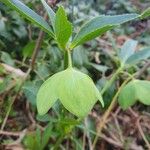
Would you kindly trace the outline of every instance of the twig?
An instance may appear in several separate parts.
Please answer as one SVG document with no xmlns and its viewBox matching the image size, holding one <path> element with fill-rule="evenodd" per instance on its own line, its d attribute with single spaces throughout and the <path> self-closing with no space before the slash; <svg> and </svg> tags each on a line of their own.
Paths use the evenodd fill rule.
<svg viewBox="0 0 150 150">
<path fill-rule="evenodd" d="M 26 75 L 27 74 L 22 71 L 23 70 L 17 69 L 9 65 L 2 63 L 0 63 L 0 67 L 1 66 L 8 72 L 14 74 L 18 77 L 22 77 L 23 79 Z"/>
<path fill-rule="evenodd" d="M 150 144 L 147 139 L 142 129 L 140 123 L 141 118 L 142 120 L 142 115 L 137 121 L 137 126 L 140 133 L 142 137 L 148 148 L 150 150 Z"/>
<path fill-rule="evenodd" d="M 93 145 L 93 150 L 95 148 L 99 135 L 100 135 L 103 128 L 105 124 L 107 119 L 110 114 L 116 103 L 117 98 L 121 90 L 131 78 L 132 77 L 128 77 L 123 83 L 118 90 L 113 99 L 110 105 L 107 110 L 104 114 L 102 118 L 100 124 L 99 122 L 97 134 L 94 140 Z"/>
<path fill-rule="evenodd" d="M 135 111 L 134 112 L 132 108 L 129 108 L 129 110 L 134 117 L 137 118 L 139 116 Z"/>
<path fill-rule="evenodd" d="M 97 136 L 101 137 L 100 138 L 113 145 L 116 147 L 123 149 L 124 149 L 124 145 L 119 141 L 118 140 L 116 141 L 113 139 L 109 137 L 104 135 L 105 134 L 101 134 Z M 133 150 L 138 150 L 136 149 L 143 150 L 139 148 L 141 148 L 141 147 L 137 145 L 136 146 L 133 142 L 130 146 L 129 144 L 130 149 Z M 78 126 L 79 128 L 88 130 L 88 131 L 94 135 L 97 135 L 97 133 L 92 130 L 88 129 L 87 129 L 84 127 Z M 93 150 L 95 150 L 94 148 Z"/>
<path fill-rule="evenodd" d="M 21 82 L 19 86 L 18 90 L 16 94 L 12 100 L 9 106 L 5 117 L 1 126 L 1 130 L 3 130 L 7 121 L 9 115 L 13 104 L 18 97 L 22 87 L 27 78 L 30 73 L 30 68 L 29 68 L 26 74 L 26 75 Z"/>
<path fill-rule="evenodd" d="M 108 133 L 112 139 L 116 141 L 117 142 L 121 142 L 119 138 L 118 140 L 118 135 L 116 133 L 115 135 L 113 129 L 111 133 L 111 129 L 110 132 L 108 128 L 107 130 L 106 128 L 107 132 L 108 130 L 109 132 Z M 117 131 L 115 130 L 114 128 L 115 132 Z M 104 128 L 105 128 L 105 127 L 104 126 Z"/>
<path fill-rule="evenodd" d="M 118 75 L 122 70 L 122 67 L 121 67 L 119 68 L 118 69 L 113 75 L 111 79 L 105 84 L 104 88 L 100 91 L 102 95 L 106 92 L 106 89 L 107 91 L 112 84 Z"/>
<path fill-rule="evenodd" d="M 138 73 L 134 74 L 133 75 L 128 77 L 121 86 L 114 97 L 109 107 L 103 116 L 101 120 L 101 124 L 100 122 L 98 129 L 98 133 L 95 138 L 93 144 L 93 149 L 95 148 L 98 138 L 98 136 L 101 132 L 109 115 L 114 107 L 116 102 L 116 100 L 120 91 L 125 84 L 132 78 L 133 78 L 133 76 L 137 78 L 139 78 L 145 71 L 149 66 L 150 68 L 150 61 L 148 61 L 144 66 Z M 121 71 L 121 67 L 119 71 L 119 68 L 116 73 L 111 79 L 110 81 L 112 82 L 108 82 L 108 83 L 103 89 L 101 92 L 103 95 L 104 93 L 109 87 L 112 83 L 116 77 Z"/>
<path fill-rule="evenodd" d="M 139 78 L 150 66 L 150 61 L 148 61 L 143 67 L 143 68 L 138 71 L 135 76 L 137 78 Z"/>
<path fill-rule="evenodd" d="M 118 132 L 120 139 L 121 142 L 124 143 L 124 140 L 121 128 L 120 128 L 117 118 L 113 115 L 112 115 L 114 119 Z"/>
<path fill-rule="evenodd" d="M 31 64 L 31 70 L 35 69 L 34 68 L 35 62 L 37 56 L 42 43 L 44 37 L 44 33 L 43 30 L 40 30 L 40 32 L 38 36 L 38 39 L 37 39 L 35 47 L 32 55 Z M 47 20 L 48 16 L 46 12 L 44 15 L 44 19 Z"/>
<path fill-rule="evenodd" d="M 33 125 L 34 127 L 36 123 L 36 122 L 33 117 L 30 111 L 30 105 L 28 101 L 26 103 L 26 107 L 28 115 L 28 116 L 30 120 Z"/>
<path fill-rule="evenodd" d="M 94 150 L 92 148 L 92 144 L 90 135 L 87 129 L 86 133 L 88 141 L 89 146 L 89 150 Z M 87 119 L 86 117 L 84 123 L 85 121 L 85 127 L 88 128 L 88 124 Z"/>
<path fill-rule="evenodd" d="M 0 130 L 0 135 L 13 136 L 20 136 L 21 132 L 15 132 L 3 131 Z"/>
<path fill-rule="evenodd" d="M 19 144 L 21 143 L 25 135 L 26 135 L 27 129 L 24 129 L 20 134 L 18 139 L 15 141 L 7 145 L 10 145 L 8 146 Z"/>
<path fill-rule="evenodd" d="M 23 85 L 31 71 L 34 67 L 35 61 L 39 50 L 44 36 L 44 33 L 41 29 L 36 43 L 36 44 L 32 57 L 31 63 L 29 68 L 26 74 L 26 75 L 23 80 L 22 80 L 17 92 L 15 96 L 10 104 L 5 117 L 3 122 L 1 126 L 1 130 L 5 129 L 4 128 L 9 115 L 13 104 L 14 104 L 15 101 L 18 97 Z M 45 14 L 44 16 L 45 20 L 47 18 L 47 14 Z"/>
<path fill-rule="evenodd" d="M 119 106 L 113 115 L 115 116 L 113 117 L 116 117 L 120 111 L 121 109 L 121 107 Z"/>
<path fill-rule="evenodd" d="M 118 148 L 123 148 L 123 144 L 119 142 L 117 142 L 110 138 L 105 136 L 106 135 L 101 134 L 100 137 L 109 143 L 114 145 L 115 146 L 120 147 Z"/>
<path fill-rule="evenodd" d="M 85 150 L 86 140 L 86 131 L 84 129 L 83 136 L 83 141 L 82 139 L 83 143 L 82 141 L 83 145 L 82 143 L 82 149 Z"/>
<path fill-rule="evenodd" d="M 27 30 L 28 28 L 28 36 L 30 41 L 32 41 L 32 34 L 31 25 L 28 25 Z"/>
</svg>

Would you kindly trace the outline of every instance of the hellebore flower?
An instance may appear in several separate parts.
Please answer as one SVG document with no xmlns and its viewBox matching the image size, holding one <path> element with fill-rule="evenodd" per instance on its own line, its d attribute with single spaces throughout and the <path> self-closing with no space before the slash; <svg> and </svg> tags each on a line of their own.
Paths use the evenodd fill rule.
<svg viewBox="0 0 150 150">
<path fill-rule="evenodd" d="M 48 111 L 58 99 L 59 99 L 65 108 L 69 111 L 75 115 L 79 117 L 85 117 L 89 112 L 98 99 L 100 101 L 103 107 L 104 104 L 101 95 L 98 90 L 89 76 L 76 70 L 72 68 L 68 68 L 65 70 L 55 74 L 45 81 L 39 90 L 38 94 L 37 95 L 37 104 L 38 114 L 43 115 L 48 112 Z"/>
</svg>

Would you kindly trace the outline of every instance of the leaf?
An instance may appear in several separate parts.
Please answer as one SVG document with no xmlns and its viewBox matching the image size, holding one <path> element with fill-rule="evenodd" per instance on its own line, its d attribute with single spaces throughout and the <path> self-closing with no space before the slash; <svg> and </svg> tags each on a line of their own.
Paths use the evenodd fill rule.
<svg viewBox="0 0 150 150">
<path fill-rule="evenodd" d="M 8 76 L 7 78 L 7 76 L 1 81 L 0 86 L 0 94 L 5 93 L 3 92 L 7 91 L 8 87 L 8 85 L 11 86 L 12 82 L 12 78 Z"/>
<path fill-rule="evenodd" d="M 137 80 L 140 82 L 137 82 L 137 88 L 136 86 L 138 98 L 137 99 L 142 103 L 146 105 L 150 105 L 150 93 L 149 95 L 150 91 L 150 81 L 143 81 Z"/>
<path fill-rule="evenodd" d="M 35 106 L 36 104 L 36 97 L 39 87 L 40 86 L 35 85 L 31 82 L 27 82 L 23 87 L 23 91 L 27 99 L 31 104 Z"/>
<path fill-rule="evenodd" d="M 73 119 L 66 117 L 68 118 L 62 118 L 60 121 L 61 125 L 64 125 L 62 126 L 67 125 L 65 126 L 73 125 L 73 126 L 81 124 L 79 123 L 81 122 L 75 119 Z"/>
<path fill-rule="evenodd" d="M 41 146 L 42 150 L 44 150 L 44 149 L 48 143 L 50 136 L 51 138 L 52 127 L 52 123 L 50 122 L 47 126 L 45 130 L 44 131 L 43 135 L 42 136 Z"/>
<path fill-rule="evenodd" d="M 146 59 L 150 57 L 150 47 L 146 48 L 144 48 L 144 49 L 139 51 L 132 55 L 127 59 L 126 64 L 133 65 L 141 61 L 142 60 Z"/>
<path fill-rule="evenodd" d="M 44 83 L 41 87 L 37 95 L 37 106 L 38 112 L 40 115 L 44 115 L 53 105 L 56 101 L 58 99 L 59 99 L 65 108 L 69 111 L 75 115 L 79 117 L 83 117 L 87 115 L 92 108 L 95 103 L 99 99 L 103 106 L 103 101 L 101 96 L 99 92 L 91 79 L 87 75 L 73 69 L 73 68 L 69 68 L 64 71 L 58 73 L 54 75 L 44 82 Z"/>
<path fill-rule="evenodd" d="M 36 142 L 36 146 L 38 149 L 36 150 L 42 150 L 41 140 L 42 140 L 40 128 L 39 130 L 39 126 L 36 130 L 36 137 L 35 138 Z"/>
<path fill-rule="evenodd" d="M 56 13 L 55 25 L 55 29 L 56 39 L 59 45 L 62 49 L 65 49 L 67 43 L 72 33 L 72 24 L 68 21 L 65 11 L 63 7 L 59 7 L 58 11 Z"/>
<path fill-rule="evenodd" d="M 130 39 L 131 40 L 127 40 L 122 47 L 119 55 L 120 60 L 122 64 L 125 64 L 126 60 L 132 55 L 134 54 L 136 46 L 137 46 L 137 41 Z"/>
<path fill-rule="evenodd" d="M 74 66 L 82 68 L 80 67 L 82 67 L 89 63 L 88 57 L 87 50 L 81 46 L 77 47 L 73 52 L 73 56 L 72 54 L 73 60 L 73 62 Z"/>
<path fill-rule="evenodd" d="M 124 109 L 126 109 L 134 104 L 137 100 L 141 102 L 146 105 L 150 105 L 150 93 L 149 95 L 150 89 L 150 81 L 134 80 L 130 82 L 121 90 L 121 91 L 119 95 L 119 99 L 118 99 L 120 106 Z"/>
<path fill-rule="evenodd" d="M 27 43 L 27 46 L 26 44 L 22 51 L 23 53 L 23 57 L 25 58 L 33 56 L 32 55 L 32 53 L 35 47 L 35 41 L 30 41 L 32 42 Z"/>
<path fill-rule="evenodd" d="M 77 46 L 84 43 L 85 42 L 95 38 L 95 37 L 99 36 L 103 34 L 107 31 L 114 28 L 115 27 L 119 25 L 134 19 L 138 17 L 140 15 L 136 14 L 122 14 L 124 15 L 107 16 L 103 15 L 103 16 L 96 17 L 85 24 L 83 25 L 73 40 L 71 46 L 70 45 L 71 49 L 72 49 Z"/>
<path fill-rule="evenodd" d="M 43 122 L 52 122 L 52 119 L 50 115 L 48 114 L 47 114 L 40 116 L 41 115 L 37 115 L 36 118 L 38 121 Z"/>
<path fill-rule="evenodd" d="M 25 146 L 29 149 L 34 150 L 38 150 L 37 144 L 36 141 L 36 135 L 33 131 L 32 133 L 27 134 L 25 137 L 23 142 Z"/>
<path fill-rule="evenodd" d="M 51 36 L 54 37 L 53 33 L 50 27 L 46 21 L 40 16 L 24 4 L 19 0 L 0 0 L 2 2 L 18 12 L 24 17 L 31 21 L 31 22 L 35 24 L 39 27 L 41 28 Z"/>
<path fill-rule="evenodd" d="M 15 63 L 13 58 L 11 58 L 11 55 L 9 53 L 1 51 L 0 54 L 1 54 L 0 59 L 2 61 L 7 64 L 11 66 L 15 66 Z"/>
<path fill-rule="evenodd" d="M 0 30 L 1 34 L 3 31 L 4 33 L 6 28 L 4 19 L 1 17 L 1 14 L 0 16 Z"/>
<path fill-rule="evenodd" d="M 146 9 L 140 16 L 141 19 L 144 19 L 150 16 L 150 7 Z"/>
<path fill-rule="evenodd" d="M 54 29 L 55 25 L 55 13 L 52 9 L 45 1 L 46 0 L 41 0 L 41 1 L 47 12 L 53 27 Z"/>
<path fill-rule="evenodd" d="M 120 106 L 124 109 L 126 109 L 134 104 L 135 104 L 136 100 L 136 98 L 135 93 L 136 95 L 135 91 L 136 85 L 135 86 L 135 81 L 131 81 L 133 82 L 129 82 L 121 91 L 119 95 L 118 101 Z"/>
<path fill-rule="evenodd" d="M 105 73 L 108 69 L 108 67 L 106 66 L 93 63 L 89 63 L 90 67 L 91 66 L 100 72 L 101 72 Z"/>
</svg>

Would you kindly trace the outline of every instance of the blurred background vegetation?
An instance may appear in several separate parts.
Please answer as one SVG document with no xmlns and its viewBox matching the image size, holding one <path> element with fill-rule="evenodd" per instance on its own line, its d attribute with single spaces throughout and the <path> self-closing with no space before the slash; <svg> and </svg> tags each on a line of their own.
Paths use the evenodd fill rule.
<svg viewBox="0 0 150 150">
<path fill-rule="evenodd" d="M 97 124 L 102 114 L 109 105 L 120 82 L 122 82 L 123 77 L 119 78 L 104 96 L 104 100 L 106 104 L 103 110 L 97 103 L 87 118 L 81 123 L 77 122 L 75 117 L 66 111 L 58 101 L 47 115 L 41 116 L 37 115 L 36 104 L 36 95 L 39 88 L 45 79 L 57 72 L 63 70 L 63 55 L 58 48 L 56 43 L 46 34 L 44 36 L 41 44 L 34 64 L 34 68 L 21 86 L 20 85 L 28 70 L 32 61 L 33 55 L 32 55 L 36 45 L 39 34 L 39 29 L 23 18 L 16 12 L 0 3 L 0 123 L 4 130 L 0 132 L 0 149 L 18 150 L 27 149 L 31 150 L 54 149 L 74 150 L 91 149 L 91 143 L 96 133 Z M 77 47 L 72 56 L 74 66 L 83 72 L 90 75 L 99 89 L 100 90 L 107 81 L 111 75 L 116 69 L 118 65 L 116 55 L 122 44 L 128 39 L 133 39 L 138 41 L 138 49 L 145 47 L 150 46 L 150 20 L 146 19 L 141 21 L 133 21 L 135 22 L 125 24 L 106 34 L 79 47 Z M 138 130 L 137 123 L 137 118 L 140 114 L 144 116 L 141 125 L 146 136 L 150 143 L 150 108 L 138 103 L 131 109 L 123 112 L 117 105 L 109 118 L 95 149 L 100 150 L 111 150 L 124 149 L 145 150 L 146 148 L 145 144 Z M 150 6 L 150 0 L 86 0 L 63 0 L 53 7 L 55 11 L 58 5 L 63 5 L 68 13 L 69 19 L 75 27 L 75 31 L 91 17 L 104 14 L 111 15 L 127 13 L 139 13 Z M 38 13 L 43 16 L 45 12 L 39 0 L 23 0 L 27 5 Z M 148 60 L 145 61 L 127 71 L 129 72 L 136 72 L 141 69 Z M 148 70 L 139 78 L 143 79 L 150 80 L 150 69 L 146 69 Z M 10 112 L 8 118 L 6 117 L 9 110 Z M 7 119 L 5 125 L 3 126 L 5 119 Z"/>
</svg>

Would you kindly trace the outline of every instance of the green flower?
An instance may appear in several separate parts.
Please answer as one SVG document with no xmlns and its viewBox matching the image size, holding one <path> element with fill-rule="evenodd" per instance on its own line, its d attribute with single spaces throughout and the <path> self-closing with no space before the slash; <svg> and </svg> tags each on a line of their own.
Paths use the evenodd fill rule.
<svg viewBox="0 0 150 150">
<path fill-rule="evenodd" d="M 55 102 L 59 99 L 65 108 L 69 111 L 75 115 L 79 117 L 85 117 L 90 111 L 98 99 L 101 103 L 103 107 L 104 104 L 101 95 L 96 87 L 90 77 L 85 74 L 78 71 L 72 68 L 69 68 L 61 72 L 55 74 L 45 81 L 39 90 L 38 94 L 37 95 L 37 106 L 38 112 L 40 115 L 44 115 L 51 108 Z"/>
</svg>

